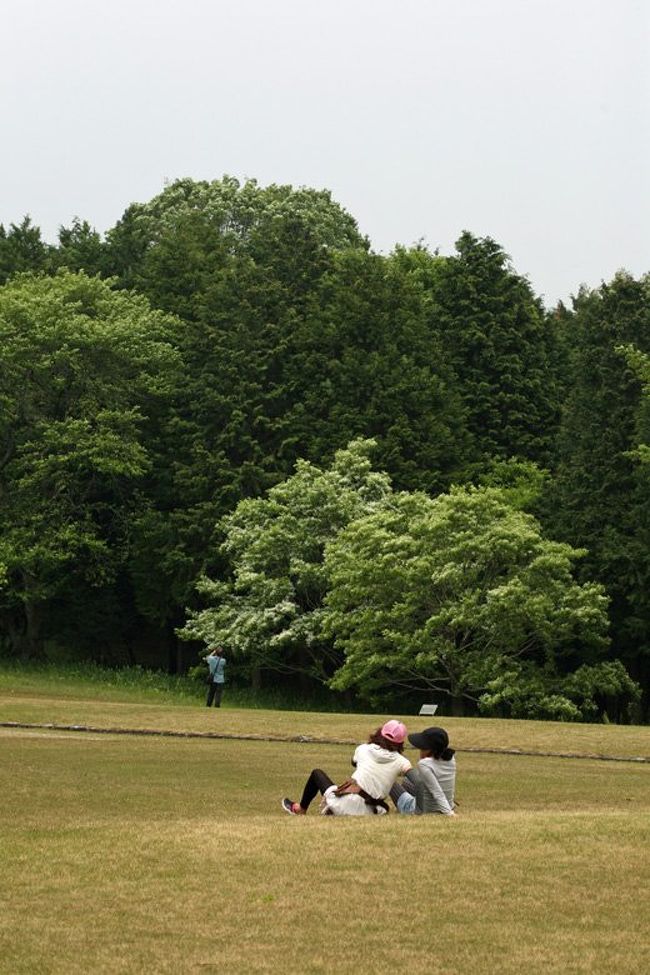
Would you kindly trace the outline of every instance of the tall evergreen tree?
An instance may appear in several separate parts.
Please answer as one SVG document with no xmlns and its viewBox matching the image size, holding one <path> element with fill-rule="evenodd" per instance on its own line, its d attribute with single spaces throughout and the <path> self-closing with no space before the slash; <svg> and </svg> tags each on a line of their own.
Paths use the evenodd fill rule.
<svg viewBox="0 0 650 975">
<path fill-rule="evenodd" d="M 546 465 L 549 461 L 558 418 L 558 407 L 555 370 L 556 356 L 553 327 L 527 281 L 513 271 L 502 248 L 490 238 L 478 239 L 466 231 L 457 242 L 457 254 L 439 263 L 431 282 L 433 297 L 432 310 L 446 350 L 457 374 L 468 415 L 468 425 L 481 454 L 503 457 L 515 456 Z"/>
<path fill-rule="evenodd" d="M 548 501 L 547 525 L 567 541 L 589 549 L 583 571 L 604 584 L 611 597 L 613 654 L 625 661 L 634 677 L 642 684 L 650 677 L 650 485 L 646 470 L 638 464 L 635 452 L 638 445 L 638 420 L 641 403 L 641 382 L 620 351 L 619 346 L 632 343 L 641 351 L 650 351 L 650 292 L 647 279 L 638 281 L 626 273 L 619 273 L 613 281 L 593 291 L 582 290 L 576 298 L 573 317 L 568 318 L 571 380 L 558 441 L 557 470 Z"/>
<path fill-rule="evenodd" d="M 84 271 L 88 274 L 95 274 L 102 273 L 106 266 L 105 246 L 99 233 L 87 222 L 75 217 L 70 227 L 61 226 L 58 235 L 58 245 L 53 256 L 53 262 L 56 267 L 66 267 L 73 271 Z"/>
<path fill-rule="evenodd" d="M 29 216 L 25 216 L 19 225 L 11 223 L 8 231 L 0 223 L 0 285 L 4 283 L 14 274 L 26 271 L 44 271 L 49 269 L 52 256 L 53 249 L 42 240 L 40 228 L 34 225 Z"/>
</svg>

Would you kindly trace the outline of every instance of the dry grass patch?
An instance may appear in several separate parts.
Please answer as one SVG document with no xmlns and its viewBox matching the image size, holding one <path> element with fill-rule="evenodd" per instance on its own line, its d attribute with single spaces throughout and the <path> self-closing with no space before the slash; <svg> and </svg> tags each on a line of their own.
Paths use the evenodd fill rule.
<svg viewBox="0 0 650 975">
<path fill-rule="evenodd" d="M 0 693 L 0 720 L 30 723 L 78 724 L 102 728 L 153 729 L 177 732 L 217 732 L 225 734 L 287 737 L 301 735 L 310 738 L 358 742 L 366 739 L 369 732 L 393 714 L 361 715 L 234 709 L 225 706 L 219 710 L 195 707 L 101 701 L 29 695 L 14 691 Z M 619 726 L 447 717 L 436 719 L 399 715 L 413 732 L 438 721 L 448 728 L 453 745 L 459 749 L 517 749 L 541 753 L 556 752 L 650 758 L 650 728 L 643 726 Z"/>
<path fill-rule="evenodd" d="M 625 975 L 648 970 L 648 948 L 640 935 L 648 918 L 650 771 L 642 765 L 472 754 L 459 756 L 460 817 L 391 817 L 362 820 L 285 816 L 278 803 L 283 794 L 296 795 L 310 767 L 321 764 L 337 779 L 349 771 L 350 748 L 339 746 L 287 745 L 269 742 L 75 737 L 68 742 L 48 732 L 38 737 L 13 732 L 3 735 L 0 871 L 4 894 L 0 925 L 0 970 L 7 975 L 106 973 L 294 972 L 331 973 L 357 965 L 452 975 L 616 972 Z"/>
</svg>

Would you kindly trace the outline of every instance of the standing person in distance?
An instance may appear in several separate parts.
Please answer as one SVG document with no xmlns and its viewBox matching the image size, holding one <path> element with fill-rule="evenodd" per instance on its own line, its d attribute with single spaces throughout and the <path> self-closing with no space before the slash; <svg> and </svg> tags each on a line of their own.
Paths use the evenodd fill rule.
<svg viewBox="0 0 650 975">
<path fill-rule="evenodd" d="M 210 707 L 214 701 L 214 707 L 220 707 L 224 688 L 226 660 L 223 654 L 223 648 L 219 646 L 211 648 L 210 652 L 204 659 L 208 664 L 210 672 L 206 706 Z"/>
</svg>

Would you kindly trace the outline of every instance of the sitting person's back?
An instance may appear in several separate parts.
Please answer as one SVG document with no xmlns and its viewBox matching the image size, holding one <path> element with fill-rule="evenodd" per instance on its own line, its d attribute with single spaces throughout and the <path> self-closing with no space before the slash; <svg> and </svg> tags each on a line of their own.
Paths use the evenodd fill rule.
<svg viewBox="0 0 650 975">
<path fill-rule="evenodd" d="M 445 729 L 433 727 L 408 736 L 410 743 L 420 749 L 420 758 L 416 769 L 406 775 L 403 787 L 396 784 L 391 790 L 390 794 L 399 812 L 406 814 L 422 814 L 437 813 L 449 816 L 454 816 L 456 767 L 456 762 L 453 749 L 449 747 L 449 739 Z"/>
<path fill-rule="evenodd" d="M 411 765 L 399 751 L 389 751 L 377 743 L 366 743 L 358 746 L 354 753 L 353 762 L 355 770 L 350 777 L 365 791 L 376 798 L 386 798 L 397 776 L 409 770 Z"/>
<path fill-rule="evenodd" d="M 435 813 L 441 813 L 445 815 L 452 815 L 454 807 L 456 768 L 456 761 L 453 755 L 450 759 L 446 760 L 427 757 L 419 760 L 417 768 L 419 774 L 416 789 L 416 814 Z"/>
<path fill-rule="evenodd" d="M 363 791 L 360 795 L 352 792 L 335 794 L 335 790 L 329 790 L 324 794 L 323 811 L 338 815 L 361 815 L 387 812 L 388 808 L 383 800 L 387 797 L 398 776 L 403 775 L 411 769 L 411 763 L 403 755 L 403 741 L 407 730 L 399 721 L 390 721 L 371 735 L 368 742 L 358 746 L 354 752 L 352 763 L 355 768 L 350 779 Z M 369 803 L 368 799 L 375 799 L 376 803 Z"/>
</svg>

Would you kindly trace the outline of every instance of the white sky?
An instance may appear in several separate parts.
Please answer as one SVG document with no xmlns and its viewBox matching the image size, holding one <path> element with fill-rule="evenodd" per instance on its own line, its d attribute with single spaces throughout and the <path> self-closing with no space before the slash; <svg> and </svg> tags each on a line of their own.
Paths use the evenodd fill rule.
<svg viewBox="0 0 650 975">
<path fill-rule="evenodd" d="M 574 292 L 582 282 L 594 287 L 624 266 L 636 275 L 650 270 L 650 2 L 644 0 L 310 0 L 5 0 L 1 3 L 0 114 L 0 223 L 17 222 L 28 212 L 49 240 L 77 214 L 103 232 L 117 221 L 130 201 L 147 201 L 177 176 L 214 180 L 225 174 L 327 189 L 353 214 L 378 251 L 420 239 L 448 254 L 462 229 L 494 237 L 549 304 Z"/>
</svg>

